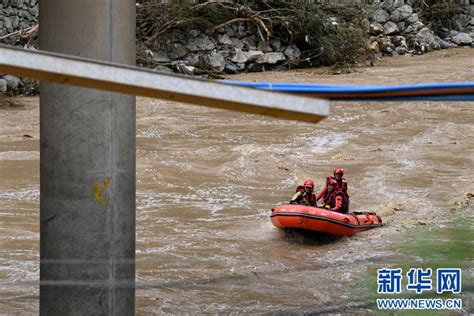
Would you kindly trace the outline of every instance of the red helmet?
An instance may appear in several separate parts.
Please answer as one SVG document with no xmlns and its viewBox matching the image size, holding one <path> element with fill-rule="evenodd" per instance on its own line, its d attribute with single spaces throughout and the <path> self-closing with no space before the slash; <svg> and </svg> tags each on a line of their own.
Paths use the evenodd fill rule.
<svg viewBox="0 0 474 316">
<path fill-rule="evenodd" d="M 304 186 L 314 187 L 314 183 L 313 181 L 308 179 L 309 180 L 305 180 L 304 182 Z"/>
<path fill-rule="evenodd" d="M 344 169 L 339 167 L 336 167 L 334 170 L 334 177 L 336 174 L 340 174 L 341 176 L 344 175 Z"/>
</svg>

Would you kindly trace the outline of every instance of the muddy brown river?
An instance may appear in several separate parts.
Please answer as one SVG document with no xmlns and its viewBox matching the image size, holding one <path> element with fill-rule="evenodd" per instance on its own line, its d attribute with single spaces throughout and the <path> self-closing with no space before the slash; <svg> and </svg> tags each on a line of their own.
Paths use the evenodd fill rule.
<svg viewBox="0 0 474 316">
<path fill-rule="evenodd" d="M 376 313 L 376 270 L 385 267 L 457 267 L 463 270 L 463 292 L 456 297 L 464 299 L 462 313 L 474 313 L 474 200 L 474 102 L 441 102 L 333 103 L 330 118 L 315 125 L 144 98 L 137 98 L 137 271 L 136 314 L 229 313 Z M 20 99 L 21 106 L 0 106 L 0 314 L 38 314 L 39 300 L 39 98 Z M 272 226 L 269 216 L 272 208 L 289 200 L 296 186 L 306 178 L 313 179 L 319 189 L 335 165 L 344 167 L 349 184 L 352 210 L 375 210 L 383 219 L 385 226 L 347 238 L 334 238 L 298 232 L 283 232 Z M 474 48 L 440 51 L 423 56 L 382 59 L 375 67 L 358 69 L 351 74 L 331 75 L 327 69 L 317 69 L 238 75 L 233 80 L 315 83 L 380 84 L 465 81 L 474 81 Z M 436 291 L 427 296 L 437 298 Z"/>
</svg>

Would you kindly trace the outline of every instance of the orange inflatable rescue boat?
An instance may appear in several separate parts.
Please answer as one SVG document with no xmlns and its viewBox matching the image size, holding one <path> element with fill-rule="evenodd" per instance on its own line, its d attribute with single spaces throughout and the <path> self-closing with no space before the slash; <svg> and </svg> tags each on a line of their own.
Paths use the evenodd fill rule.
<svg viewBox="0 0 474 316">
<path fill-rule="evenodd" d="M 357 212 L 342 214 L 344 213 L 334 212 L 326 209 L 301 205 L 282 205 L 272 210 L 271 219 L 273 225 L 279 228 L 295 228 L 327 233 L 334 235 L 340 235 L 349 236 L 359 232 L 382 226 L 382 221 L 380 217 L 374 213 L 368 212 Z"/>
</svg>

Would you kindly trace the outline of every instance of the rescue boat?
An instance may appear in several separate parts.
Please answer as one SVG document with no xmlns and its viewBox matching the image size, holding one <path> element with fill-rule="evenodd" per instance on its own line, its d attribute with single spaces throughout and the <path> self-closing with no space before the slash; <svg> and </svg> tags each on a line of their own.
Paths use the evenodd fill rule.
<svg viewBox="0 0 474 316">
<path fill-rule="evenodd" d="M 302 229 L 326 233 L 334 235 L 350 236 L 356 233 L 378 227 L 383 225 L 380 217 L 372 212 L 354 212 L 345 214 L 331 211 L 326 209 L 301 205 L 282 205 L 272 210 L 271 219 L 273 225 L 279 228 L 287 228 Z"/>
</svg>

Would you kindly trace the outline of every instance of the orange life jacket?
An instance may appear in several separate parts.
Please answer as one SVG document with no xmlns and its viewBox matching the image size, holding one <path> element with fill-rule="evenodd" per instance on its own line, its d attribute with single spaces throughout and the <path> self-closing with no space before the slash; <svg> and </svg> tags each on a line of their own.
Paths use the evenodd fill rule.
<svg viewBox="0 0 474 316">
<path fill-rule="evenodd" d="M 342 203 L 341 207 L 339 211 L 343 213 L 347 213 L 349 209 L 349 197 L 345 191 L 341 189 L 337 189 L 330 193 L 328 192 L 324 198 L 325 208 L 332 209 L 336 207 L 336 197 L 341 195 L 342 199 Z"/>
<path fill-rule="evenodd" d="M 305 191 L 304 186 L 298 186 L 295 192 L 295 193 L 300 192 L 301 194 L 297 201 L 299 204 L 312 206 L 316 206 L 317 201 L 316 200 L 316 194 L 315 196 L 314 192 L 308 193 Z"/>
<path fill-rule="evenodd" d="M 345 178 L 339 179 L 341 180 L 335 180 L 337 179 L 333 176 L 328 176 L 326 180 L 326 186 L 328 185 L 331 180 L 333 180 L 337 182 L 338 183 L 338 187 L 335 189 L 341 189 L 345 191 L 347 193 L 348 188 L 348 184 Z"/>
</svg>

